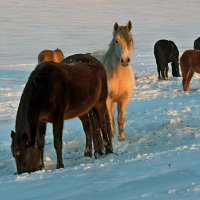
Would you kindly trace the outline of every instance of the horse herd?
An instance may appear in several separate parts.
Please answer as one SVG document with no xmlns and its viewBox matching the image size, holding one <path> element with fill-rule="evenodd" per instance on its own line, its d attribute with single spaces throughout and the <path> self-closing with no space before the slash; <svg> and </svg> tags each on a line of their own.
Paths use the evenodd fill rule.
<svg viewBox="0 0 200 200">
<path fill-rule="evenodd" d="M 28 80 L 22 93 L 16 117 L 15 131 L 11 130 L 11 136 L 12 140 L 11 149 L 15 161 L 18 174 L 40 170 L 44 167 L 43 156 L 44 152 L 46 124 L 51 122 L 53 126 L 54 146 L 57 157 L 57 169 L 64 167 L 62 155 L 62 135 L 64 120 L 77 117 L 81 120 L 85 134 L 86 140 L 84 155 L 88 157 L 93 157 L 92 146 L 94 150 L 95 159 L 104 154 L 113 153 L 112 141 L 115 131 L 114 108 L 117 103 L 118 140 L 122 142 L 125 138 L 124 131 L 125 112 L 135 83 L 134 73 L 130 64 L 133 48 L 133 38 L 131 33 L 132 25 L 131 20 L 124 26 L 119 26 L 117 22 L 114 24 L 113 33 L 113 37 L 107 51 L 89 53 L 85 54 L 76 54 L 65 58 L 60 49 L 52 50 L 44 50 L 38 56 L 38 64 L 30 75 Z M 164 80 L 168 79 L 168 63 L 172 62 L 172 74 L 177 77 L 180 76 L 178 63 L 179 52 L 174 42 L 165 40 L 160 40 L 155 44 L 154 49 L 158 72 L 158 78 Z M 184 90 L 188 90 L 189 81 L 187 77 L 191 77 L 194 71 L 198 72 L 198 51 L 191 50 L 184 53 L 181 59 L 181 66 L 183 77 L 183 84 Z M 200 37 L 199 41 L 194 44 L 200 48 Z"/>
<path fill-rule="evenodd" d="M 130 63 L 133 47 L 133 40 L 131 32 L 132 26 L 130 21 L 124 26 L 120 26 L 115 22 L 113 32 L 113 38 L 107 51 L 103 52 L 96 52 L 89 54 L 76 54 L 65 58 L 61 50 L 57 49 L 55 51 L 45 50 L 38 55 L 38 64 L 30 75 L 28 80 L 22 93 L 16 117 L 15 131 L 11 131 L 12 144 L 11 145 L 11 150 L 16 162 L 17 173 L 31 172 L 42 169 L 44 165 L 43 157 L 45 141 L 46 124 L 49 122 L 53 124 L 54 147 L 56 151 L 57 159 L 57 168 L 63 168 L 64 166 L 62 155 L 62 135 L 64 119 L 69 119 L 77 117 L 81 120 L 86 137 L 85 156 L 92 157 L 92 146 L 94 146 L 94 155 L 97 159 L 99 155 L 113 153 L 112 140 L 115 131 L 114 116 L 114 106 L 117 102 L 118 115 L 119 137 L 120 142 L 125 139 L 124 132 L 125 111 L 134 85 L 134 75 Z"/>
<path fill-rule="evenodd" d="M 178 49 L 176 45 L 173 41 L 167 40 L 160 40 L 155 43 L 154 48 L 154 53 L 157 65 L 158 77 L 158 79 L 167 80 L 168 78 L 168 72 L 169 68 L 168 67 L 168 63 L 171 63 L 172 69 L 172 75 L 175 77 L 180 77 L 179 68 L 179 53 Z M 189 91 L 190 87 L 190 82 L 194 72 L 199 73 L 200 73 L 200 37 L 194 40 L 194 50 L 188 50 L 184 52 L 180 58 L 180 66 L 182 74 L 182 80 L 183 90 L 185 91 Z"/>
</svg>

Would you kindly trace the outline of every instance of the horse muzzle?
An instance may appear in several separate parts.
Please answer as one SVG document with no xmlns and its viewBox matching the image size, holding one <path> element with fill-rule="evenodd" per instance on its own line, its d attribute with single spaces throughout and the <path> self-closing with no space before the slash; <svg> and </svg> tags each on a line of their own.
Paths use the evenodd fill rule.
<svg viewBox="0 0 200 200">
<path fill-rule="evenodd" d="M 130 58 L 129 57 L 126 59 L 121 58 L 121 63 L 123 67 L 127 67 L 128 66 L 130 62 Z"/>
</svg>

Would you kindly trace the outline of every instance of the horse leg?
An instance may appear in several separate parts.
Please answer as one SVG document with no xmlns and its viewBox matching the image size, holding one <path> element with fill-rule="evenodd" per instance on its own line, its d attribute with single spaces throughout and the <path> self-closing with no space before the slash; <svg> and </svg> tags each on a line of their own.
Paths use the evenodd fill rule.
<svg viewBox="0 0 200 200">
<path fill-rule="evenodd" d="M 165 75 L 167 81 L 168 79 L 168 74 L 169 68 L 168 63 L 165 69 Z"/>
<path fill-rule="evenodd" d="M 190 83 L 192 76 L 193 78 L 194 71 L 190 69 L 190 71 L 186 85 L 186 91 L 189 91 L 190 89 Z"/>
<path fill-rule="evenodd" d="M 166 63 L 164 64 L 162 64 L 161 70 L 161 74 L 162 80 L 167 80 L 168 78 L 168 64 Z"/>
<path fill-rule="evenodd" d="M 172 69 L 172 73 L 173 77 L 180 77 L 179 66 L 178 59 L 176 59 L 171 63 Z"/>
<path fill-rule="evenodd" d="M 43 156 L 44 152 L 45 138 L 46 127 L 46 123 L 39 122 L 41 123 L 38 124 L 38 128 L 37 141 L 37 149 L 41 152 L 41 156 L 39 157 L 41 157 L 41 161 L 40 161 L 41 163 L 39 165 L 39 169 L 42 169 L 44 166 Z"/>
<path fill-rule="evenodd" d="M 104 145 L 102 137 L 102 133 L 101 131 L 99 122 L 97 114 L 95 111 L 95 109 L 91 109 L 93 110 L 90 110 L 89 114 L 92 126 L 92 130 L 93 142 L 95 151 L 94 155 L 96 159 L 99 155 L 101 155 L 105 154 Z"/>
<path fill-rule="evenodd" d="M 109 116 L 109 120 L 111 128 L 112 137 L 114 137 L 115 130 L 115 126 L 114 111 L 114 103 L 112 99 L 108 96 L 107 99 L 106 103 L 107 105 L 107 111 Z"/>
<path fill-rule="evenodd" d="M 60 117 L 58 116 L 56 116 L 56 121 L 55 119 L 53 123 L 53 127 L 54 143 L 54 147 L 56 151 L 57 157 L 57 169 L 61 168 L 65 168 L 64 167 L 62 156 L 62 139 L 63 123 L 64 123 L 63 120 L 63 115 L 60 115 Z"/>
<path fill-rule="evenodd" d="M 156 57 L 157 70 L 158 74 L 158 78 L 160 81 L 161 77 L 161 69 L 160 64 L 158 59 Z"/>
<path fill-rule="evenodd" d="M 91 123 L 89 115 L 89 113 L 88 113 L 78 118 L 81 120 L 85 134 L 86 138 L 86 145 L 84 153 L 84 156 L 88 157 L 92 157 L 92 136 Z"/>
<path fill-rule="evenodd" d="M 107 123 L 110 123 L 110 121 L 109 119 L 106 123 L 106 114 L 108 119 L 107 108 L 107 107 L 105 103 L 101 102 L 99 102 L 95 107 L 98 116 L 100 127 L 102 132 L 105 148 L 106 150 L 106 154 L 111 153 L 113 153 L 112 142 L 112 133 L 107 131 L 111 131 L 111 127 L 107 125 L 109 124 Z"/>
<path fill-rule="evenodd" d="M 112 141 L 113 135 L 112 136 L 111 124 L 109 118 L 109 114 L 107 110 L 106 112 L 106 116 L 105 116 L 107 131 L 109 139 L 109 141 Z"/>
<path fill-rule="evenodd" d="M 194 73 L 191 69 L 186 69 L 186 70 L 182 68 L 182 75 L 183 79 L 182 80 L 183 90 L 185 91 L 189 91 L 190 87 L 189 85 L 192 77 Z"/>
<path fill-rule="evenodd" d="M 127 95 L 125 96 L 119 100 L 117 104 L 118 112 L 118 123 L 119 131 L 118 140 L 121 141 L 125 140 L 124 129 L 125 114 L 126 108 L 128 104 L 129 98 L 130 95 Z"/>
</svg>

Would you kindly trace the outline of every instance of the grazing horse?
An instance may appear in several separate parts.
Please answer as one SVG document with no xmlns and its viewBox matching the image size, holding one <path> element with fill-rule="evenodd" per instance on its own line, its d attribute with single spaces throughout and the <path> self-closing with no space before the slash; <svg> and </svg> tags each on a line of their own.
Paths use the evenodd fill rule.
<svg viewBox="0 0 200 200">
<path fill-rule="evenodd" d="M 167 40 L 162 39 L 162 40 L 157 41 L 154 46 L 154 53 L 157 65 L 158 77 L 158 79 L 167 80 L 168 78 L 168 72 L 169 68 L 168 67 L 168 63 L 171 63 L 172 69 L 172 75 L 175 77 L 180 77 L 179 68 L 179 53 L 178 49 L 176 45 L 173 41 Z"/>
<path fill-rule="evenodd" d="M 107 111 L 106 102 L 108 90 L 107 85 L 107 75 L 104 67 L 99 61 L 89 55 L 79 54 L 77 61 L 65 65 L 53 62 L 46 62 L 38 65 L 31 74 L 26 84 L 20 100 L 16 118 L 15 132 L 11 132 L 12 143 L 10 148 L 15 159 L 18 173 L 30 172 L 38 170 L 44 166 L 43 161 L 44 140 L 46 129 L 46 123 L 49 122 L 53 124 L 54 146 L 57 156 L 57 168 L 61 168 L 64 167 L 62 156 L 62 134 L 64 119 L 70 119 L 76 117 L 82 117 L 91 110 L 95 110 L 99 120 L 99 124 L 104 135 L 108 135 L 107 131 L 106 114 Z M 107 148 L 112 150 L 112 145 L 111 141 L 106 141 Z M 78 55 L 74 55 L 75 58 Z"/>
<path fill-rule="evenodd" d="M 190 89 L 190 82 L 192 77 L 194 73 L 194 72 L 199 73 L 200 73 L 200 51 L 198 50 L 188 50 L 184 52 L 180 58 L 180 63 L 182 74 L 183 79 L 182 80 L 183 90 L 185 91 L 189 91 Z"/>
<path fill-rule="evenodd" d="M 194 41 L 194 49 L 196 50 L 200 50 L 200 37 L 198 38 Z"/>
<path fill-rule="evenodd" d="M 111 128 L 113 135 L 115 131 L 114 114 L 114 109 L 115 103 L 117 103 L 118 115 L 118 121 L 119 133 L 118 137 L 119 141 L 125 140 L 124 129 L 125 113 L 131 93 L 133 89 L 135 80 L 133 71 L 130 62 L 131 57 L 133 49 L 133 40 L 131 32 L 132 25 L 130 21 L 129 21 L 126 26 L 119 26 L 117 22 L 114 24 L 113 37 L 108 50 L 105 52 L 95 52 L 91 54 L 95 57 L 100 61 L 101 61 L 106 69 L 108 78 L 108 90 L 107 107 L 111 124 Z"/>
<path fill-rule="evenodd" d="M 38 56 L 38 64 L 45 62 L 52 61 L 53 61 L 58 63 L 64 59 L 64 55 L 61 50 L 57 48 L 56 50 L 44 50 L 41 52 L 40 53 Z"/>
</svg>

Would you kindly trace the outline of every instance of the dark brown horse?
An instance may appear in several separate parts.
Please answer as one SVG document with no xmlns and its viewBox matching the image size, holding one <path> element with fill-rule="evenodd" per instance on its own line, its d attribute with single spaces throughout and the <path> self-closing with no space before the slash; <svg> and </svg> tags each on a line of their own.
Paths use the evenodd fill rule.
<svg viewBox="0 0 200 200">
<path fill-rule="evenodd" d="M 81 54 L 72 56 L 71 58 L 75 57 L 76 61 L 71 62 L 66 65 L 50 62 L 39 64 L 31 74 L 25 87 L 21 97 L 16 119 L 16 134 L 13 130 L 11 133 L 12 141 L 11 149 L 16 162 L 17 170 L 18 173 L 29 172 L 35 171 L 43 167 L 43 156 L 44 140 L 46 128 L 46 123 L 49 122 L 53 124 L 54 145 L 57 155 L 57 168 L 61 168 L 64 167 L 62 156 L 62 137 L 63 123 L 64 119 L 70 119 L 76 117 L 84 118 L 89 125 L 89 122 L 85 116 L 91 109 L 97 114 L 102 133 L 105 137 L 106 142 L 106 149 L 112 151 L 111 134 L 108 133 L 108 128 L 106 122 L 106 114 L 107 110 L 106 105 L 107 93 L 108 93 L 106 72 L 102 64 L 94 58 L 88 55 Z"/>
<path fill-rule="evenodd" d="M 94 146 L 95 151 L 94 155 L 96 159 L 99 155 L 101 155 L 105 153 L 111 153 L 113 152 L 112 148 L 112 144 L 111 129 L 108 112 L 106 112 L 106 116 L 107 134 L 103 131 L 102 132 L 101 127 L 99 123 L 98 114 L 95 109 L 91 109 L 89 112 L 78 118 L 81 120 L 85 134 L 86 138 L 86 146 L 84 154 L 87 157 L 92 157 L 92 141 Z M 95 61 L 97 59 L 93 59 L 93 61 L 91 61 L 90 54 L 85 54 L 85 57 L 83 58 L 82 54 L 77 54 L 68 57 L 61 61 L 60 63 L 64 65 L 73 65 L 73 63 L 85 63 L 87 67 L 90 63 Z M 108 145 L 104 145 L 107 144 L 108 142 Z"/>
<path fill-rule="evenodd" d="M 194 73 L 194 72 L 199 73 L 200 73 L 200 51 L 198 50 L 188 50 L 184 52 L 180 58 L 180 63 L 182 74 L 183 80 L 182 78 L 183 90 L 185 91 L 189 91 L 190 89 L 190 82 L 192 77 Z"/>
<path fill-rule="evenodd" d="M 58 63 L 64 59 L 64 55 L 62 51 L 61 50 L 57 48 L 58 49 L 52 50 L 44 50 L 41 52 L 40 53 L 38 56 L 38 62 L 39 64 L 45 62 L 53 61 Z"/>
<path fill-rule="evenodd" d="M 162 39 L 157 41 L 154 46 L 154 53 L 156 61 L 158 74 L 158 79 L 167 80 L 168 78 L 168 69 L 169 71 L 168 63 L 171 63 L 172 69 L 172 75 L 175 77 L 180 77 L 179 68 L 179 53 L 178 49 L 176 45 L 173 41 L 169 40 Z"/>
<path fill-rule="evenodd" d="M 99 154 L 103 154 L 102 149 L 103 144 L 102 143 L 102 137 L 96 137 L 98 136 L 102 136 L 100 133 L 100 128 L 98 125 L 94 120 L 97 120 L 97 117 L 93 109 L 91 111 L 83 116 L 79 117 L 83 125 L 83 128 L 85 132 L 86 136 L 86 146 L 84 155 L 88 157 L 92 157 L 92 141 L 93 141 L 95 152 L 94 154 L 96 158 Z M 68 57 L 64 59 L 64 56 L 61 50 L 59 49 L 55 49 L 57 50 L 45 50 L 40 53 L 38 57 L 38 63 L 41 63 L 49 61 L 59 62 L 65 65 L 66 64 L 70 64 L 74 62 L 80 62 L 79 58 L 80 59 L 81 57 L 81 62 L 85 62 L 87 65 L 89 60 L 87 58 L 83 60 L 83 56 L 79 54 L 71 56 Z M 92 132 L 91 130 L 92 128 Z"/>
<path fill-rule="evenodd" d="M 194 49 L 196 50 L 200 50 L 200 37 L 198 37 L 194 42 Z"/>
</svg>

